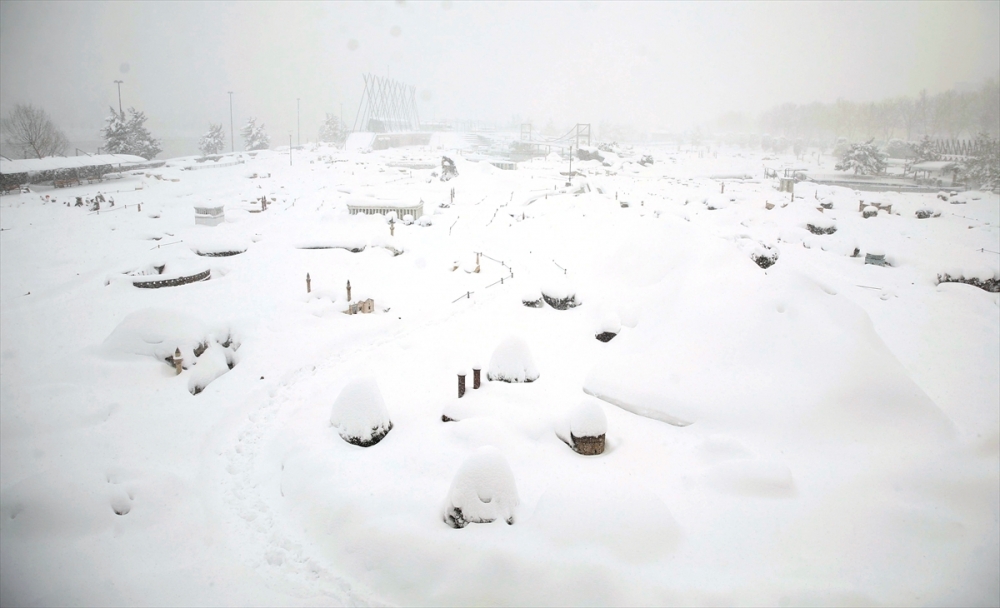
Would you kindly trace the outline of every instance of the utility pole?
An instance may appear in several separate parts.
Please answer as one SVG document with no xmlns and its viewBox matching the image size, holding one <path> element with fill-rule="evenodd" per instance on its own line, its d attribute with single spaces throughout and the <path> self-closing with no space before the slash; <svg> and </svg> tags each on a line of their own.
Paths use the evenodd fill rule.
<svg viewBox="0 0 1000 608">
<path fill-rule="evenodd" d="M 567 183 L 567 185 L 571 185 L 572 175 L 572 166 L 573 152 L 573 148 L 570 144 L 569 151 L 570 154 L 569 159 L 569 173 Z"/>
<path fill-rule="evenodd" d="M 121 117 L 124 121 L 124 114 L 122 108 L 121 96 L 120 89 L 120 85 L 124 82 L 121 80 L 115 80 L 114 83 L 116 83 L 118 88 L 119 111 Z"/>
<path fill-rule="evenodd" d="M 233 118 L 233 105 L 232 98 L 233 92 L 229 91 L 228 93 L 230 97 L 230 103 L 231 125 L 231 152 L 235 153 L 234 152 L 234 141 Z"/>
<path fill-rule="evenodd" d="M 292 136 L 290 132 L 289 134 L 289 154 L 290 166 L 292 166 Z"/>
<path fill-rule="evenodd" d="M 301 99 L 297 98 L 297 129 L 296 142 L 299 147 L 301 145 L 300 136 L 300 100 Z"/>
</svg>

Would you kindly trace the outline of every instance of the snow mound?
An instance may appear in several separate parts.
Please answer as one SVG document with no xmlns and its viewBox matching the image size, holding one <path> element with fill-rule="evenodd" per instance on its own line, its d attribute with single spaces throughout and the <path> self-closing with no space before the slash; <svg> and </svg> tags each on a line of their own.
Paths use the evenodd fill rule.
<svg viewBox="0 0 1000 608">
<path fill-rule="evenodd" d="M 642 488 L 596 478 L 583 485 L 563 483 L 550 487 L 542 496 L 531 519 L 527 525 L 533 533 L 557 546 L 585 549 L 598 547 L 627 562 L 640 563 L 656 561 L 672 551 L 679 539 L 679 528 L 667 506 L 657 496 Z"/>
<path fill-rule="evenodd" d="M 523 339 L 511 336 L 496 348 L 490 360 L 487 372 L 487 378 L 492 381 L 501 381 L 515 383 L 526 383 L 534 381 L 540 376 L 527 344 Z"/>
<path fill-rule="evenodd" d="M 106 352 L 150 356 L 160 360 L 173 356 L 178 347 L 185 361 L 189 362 L 195 359 L 194 350 L 204 343 L 208 332 L 206 326 L 196 318 L 171 310 L 155 308 L 148 308 L 129 314 L 113 331 L 104 342 L 103 347 Z"/>
<path fill-rule="evenodd" d="M 791 472 L 787 466 L 779 462 L 750 459 L 738 459 L 724 462 L 711 466 L 703 473 L 706 485 L 719 492 L 736 495 L 768 497 L 787 497 L 795 495 L 795 485 Z"/>
<path fill-rule="evenodd" d="M 461 528 L 470 523 L 489 523 L 501 518 L 509 524 L 514 524 L 515 510 L 519 503 L 519 499 L 512 471 L 507 461 L 497 448 L 490 446 L 484 446 L 466 459 L 457 472 L 452 482 L 444 507 L 443 519 L 452 528 Z"/>
<path fill-rule="evenodd" d="M 193 394 L 197 394 L 203 391 L 205 387 L 219 377 L 230 371 L 234 364 L 232 356 L 232 351 L 212 341 L 201 355 L 193 363 L 188 385 L 189 391 Z"/>
<path fill-rule="evenodd" d="M 380 442 L 393 427 L 376 381 L 372 378 L 362 378 L 351 382 L 343 388 L 334 405 L 330 421 L 331 425 L 337 427 L 342 438 L 349 443 L 363 447 L 369 447 Z"/>
</svg>

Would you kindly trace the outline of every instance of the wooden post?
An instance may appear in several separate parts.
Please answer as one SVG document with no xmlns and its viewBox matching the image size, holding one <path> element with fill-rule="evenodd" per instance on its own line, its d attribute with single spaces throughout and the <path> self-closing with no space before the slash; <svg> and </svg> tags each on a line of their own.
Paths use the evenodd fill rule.
<svg viewBox="0 0 1000 608">
<path fill-rule="evenodd" d="M 465 374 L 458 374 L 458 397 L 461 398 L 464 396 L 466 390 L 465 381 Z"/>
<path fill-rule="evenodd" d="M 349 303 L 351 300 L 351 285 L 349 280 L 348 279 L 346 287 L 347 293 L 347 299 Z"/>
<path fill-rule="evenodd" d="M 390 230 L 390 236 L 394 236 L 394 221 L 390 220 L 389 224 Z"/>
<path fill-rule="evenodd" d="M 179 348 L 176 348 L 173 357 L 173 361 L 177 375 L 181 374 L 183 369 L 182 365 L 183 359 L 181 354 Z"/>
<path fill-rule="evenodd" d="M 725 182 L 722 182 L 721 185 L 721 192 L 719 193 L 724 193 L 725 189 Z"/>
<path fill-rule="evenodd" d="M 138 206 L 138 212 L 141 212 L 141 203 L 139 203 Z"/>
<path fill-rule="evenodd" d="M 306 279 L 307 293 L 311 293 L 311 278 L 309 273 L 307 273 Z"/>
<path fill-rule="evenodd" d="M 794 201 L 794 183 L 793 181 L 790 185 L 790 199 L 793 203 Z"/>
<path fill-rule="evenodd" d="M 481 369 L 477 368 L 473 368 L 473 388 L 478 390 L 481 386 Z"/>
</svg>

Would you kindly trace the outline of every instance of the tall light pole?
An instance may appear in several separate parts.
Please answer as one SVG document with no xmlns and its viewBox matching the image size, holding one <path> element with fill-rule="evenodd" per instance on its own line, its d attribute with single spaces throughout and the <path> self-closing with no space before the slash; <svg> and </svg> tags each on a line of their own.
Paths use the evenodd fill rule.
<svg viewBox="0 0 1000 608">
<path fill-rule="evenodd" d="M 122 108 L 120 86 L 123 82 L 122 80 L 116 80 L 113 82 L 117 84 L 118 91 L 119 109 L 120 115 L 124 121 L 124 114 Z"/>
<path fill-rule="evenodd" d="M 229 91 L 228 93 L 230 97 L 230 103 L 231 125 L 231 152 L 235 153 L 234 152 L 234 141 L 233 118 L 233 105 L 232 98 L 233 92 Z"/>
<path fill-rule="evenodd" d="M 296 142 L 297 146 L 301 146 L 300 137 L 300 100 L 301 99 L 297 98 L 297 127 Z"/>
<path fill-rule="evenodd" d="M 292 166 L 292 135 L 293 134 L 289 133 L 289 154 L 290 166 Z"/>
</svg>

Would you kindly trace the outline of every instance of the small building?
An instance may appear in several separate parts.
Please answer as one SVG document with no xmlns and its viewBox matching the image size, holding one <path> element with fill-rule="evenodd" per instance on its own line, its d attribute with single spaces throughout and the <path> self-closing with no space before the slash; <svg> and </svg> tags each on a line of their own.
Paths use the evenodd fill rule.
<svg viewBox="0 0 1000 608">
<path fill-rule="evenodd" d="M 346 204 L 351 215 L 363 214 L 370 215 L 378 214 L 385 215 L 391 212 L 395 212 L 398 218 L 402 218 L 407 215 L 411 215 L 414 220 L 419 219 L 423 214 L 423 200 L 415 205 L 404 205 L 389 203 L 383 203 L 376 201 L 365 201 L 361 202 L 355 202 Z"/>
<path fill-rule="evenodd" d="M 202 225 L 215 226 L 225 221 L 224 210 L 224 206 L 220 205 L 215 207 L 209 207 L 195 206 L 195 221 L 196 225 Z"/>
<path fill-rule="evenodd" d="M 346 312 L 346 314 L 352 315 L 357 314 L 369 314 L 374 312 L 374 300 L 370 298 L 366 299 L 366 300 L 350 303 Z"/>
<path fill-rule="evenodd" d="M 517 170 L 517 165 L 514 161 L 498 160 L 489 160 L 490 164 L 500 169 L 505 170 Z"/>
</svg>

